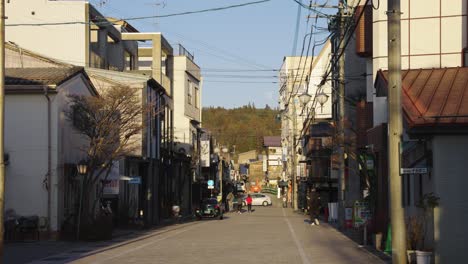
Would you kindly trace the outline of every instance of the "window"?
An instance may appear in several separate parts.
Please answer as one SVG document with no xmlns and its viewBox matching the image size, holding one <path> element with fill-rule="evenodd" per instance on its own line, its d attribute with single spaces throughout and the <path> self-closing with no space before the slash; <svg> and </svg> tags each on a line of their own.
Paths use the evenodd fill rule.
<svg viewBox="0 0 468 264">
<path fill-rule="evenodd" d="M 191 81 L 189 80 L 188 79 L 188 84 L 187 99 L 187 103 L 190 105 L 192 105 L 192 87 L 193 85 Z"/>
<path fill-rule="evenodd" d="M 194 95 L 195 99 L 194 97 L 195 101 L 194 104 L 196 108 L 200 108 L 199 95 L 199 91 L 198 87 L 195 87 Z"/>
</svg>

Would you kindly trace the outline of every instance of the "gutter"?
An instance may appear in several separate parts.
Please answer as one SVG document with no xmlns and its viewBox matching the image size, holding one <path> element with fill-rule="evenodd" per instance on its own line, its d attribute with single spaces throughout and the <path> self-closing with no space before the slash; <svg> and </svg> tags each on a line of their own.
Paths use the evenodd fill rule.
<svg viewBox="0 0 468 264">
<path fill-rule="evenodd" d="M 48 226 L 50 232 L 51 220 L 51 100 L 48 94 L 48 87 L 44 87 L 44 96 L 46 97 L 47 101 L 47 156 L 47 173 L 46 173 L 44 181 L 46 182 L 46 188 L 48 192 L 47 204 L 47 208 Z"/>
</svg>

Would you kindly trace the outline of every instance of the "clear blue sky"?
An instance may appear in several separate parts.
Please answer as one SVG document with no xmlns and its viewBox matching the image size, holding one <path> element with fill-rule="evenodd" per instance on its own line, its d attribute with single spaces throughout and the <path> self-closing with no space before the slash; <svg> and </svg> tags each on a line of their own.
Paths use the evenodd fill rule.
<svg viewBox="0 0 468 264">
<path fill-rule="evenodd" d="M 280 69 L 283 57 L 291 55 L 294 39 L 298 6 L 293 0 L 272 0 L 264 3 L 214 12 L 162 18 L 130 21 L 130 23 L 140 31 L 153 31 L 162 32 L 171 44 L 181 43 L 187 50 L 195 55 L 195 62 L 201 67 L 205 82 L 203 87 L 202 100 L 203 106 L 221 106 L 227 108 L 237 107 L 253 102 L 257 108 L 263 108 L 267 104 L 273 107 L 277 106 L 279 85 L 276 72 L 258 71 L 268 69 Z M 160 15 L 227 6 L 249 2 L 254 0 L 110 0 L 104 1 L 90 0 L 104 15 L 122 18 Z M 300 23 L 300 30 L 297 48 L 299 53 L 302 46 L 302 40 L 305 33 L 308 11 L 302 8 Z M 232 69 L 237 71 L 224 72 L 224 69 Z M 98 4 L 104 2 L 103 6 Z"/>
</svg>

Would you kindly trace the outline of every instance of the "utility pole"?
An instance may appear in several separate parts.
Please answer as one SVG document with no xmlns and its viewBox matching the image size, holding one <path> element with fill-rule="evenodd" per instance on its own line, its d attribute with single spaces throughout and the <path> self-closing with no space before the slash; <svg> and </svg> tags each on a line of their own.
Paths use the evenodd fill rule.
<svg viewBox="0 0 468 264">
<path fill-rule="evenodd" d="M 345 129 L 344 125 L 345 111 L 345 63 L 345 15 L 344 5 L 343 0 L 340 0 L 339 5 L 339 20 L 340 18 L 339 27 L 339 44 L 338 54 L 342 56 L 340 56 L 338 66 L 339 70 L 338 87 L 338 113 L 339 115 L 337 127 L 338 129 L 338 145 L 339 167 L 338 188 L 339 186 L 338 195 L 338 208 L 339 206 L 338 218 L 340 226 L 343 227 L 345 219 L 345 191 L 346 187 L 345 174 L 345 160 L 344 156 L 345 152 Z"/>
<path fill-rule="evenodd" d="M 5 26 L 4 22 L 5 18 L 5 0 L 0 0 L 0 156 L 1 160 L 0 161 L 0 222 L 1 220 L 0 229 L 0 263 L 4 262 L 3 261 L 4 245 L 4 204 L 5 182 L 5 175 L 4 152 L 4 90 L 5 82 L 4 84 L 5 68 Z"/>
<path fill-rule="evenodd" d="M 404 218 L 404 212 L 402 204 L 402 184 L 400 170 L 400 151 L 402 131 L 401 82 L 401 23 L 400 0 L 390 0 L 388 4 L 388 70 L 389 68 L 388 77 L 388 109 L 389 117 L 388 142 L 390 194 L 390 209 L 392 234 L 392 259 L 393 263 L 402 264 L 406 263 L 406 234 Z"/>
<path fill-rule="evenodd" d="M 293 130 L 292 151 L 293 156 L 292 161 L 292 185 L 292 192 L 291 192 L 293 204 L 293 210 L 296 211 L 298 210 L 298 186 L 296 174 L 297 170 L 296 166 L 297 162 L 296 144 L 297 138 L 297 113 L 296 104 L 297 98 L 296 94 L 292 94 L 293 98 L 292 102 L 293 106 Z M 294 83 L 293 86 L 293 90 L 290 92 L 294 92 Z"/>
</svg>

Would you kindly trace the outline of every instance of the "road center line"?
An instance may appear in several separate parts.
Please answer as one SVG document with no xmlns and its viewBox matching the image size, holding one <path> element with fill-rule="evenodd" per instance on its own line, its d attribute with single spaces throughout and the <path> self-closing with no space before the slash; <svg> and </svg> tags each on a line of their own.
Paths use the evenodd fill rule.
<svg viewBox="0 0 468 264">
<path fill-rule="evenodd" d="M 284 208 L 282 208 L 283 216 L 288 226 L 290 232 L 298 250 L 301 257 L 302 261 L 303 264 L 310 264 L 310 262 L 307 257 L 302 246 L 297 238 L 295 231 L 294 231 L 290 222 L 286 215 Z"/>
</svg>

